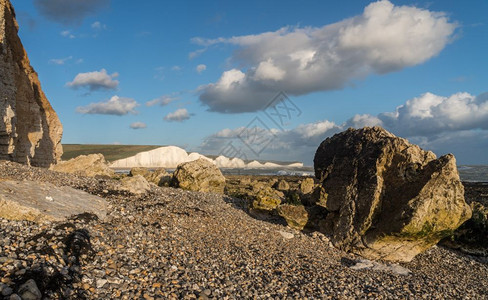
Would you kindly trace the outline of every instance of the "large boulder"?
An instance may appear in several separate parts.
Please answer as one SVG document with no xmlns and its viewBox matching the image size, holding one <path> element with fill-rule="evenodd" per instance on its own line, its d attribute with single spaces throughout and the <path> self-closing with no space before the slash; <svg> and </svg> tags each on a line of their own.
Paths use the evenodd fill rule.
<svg viewBox="0 0 488 300">
<path fill-rule="evenodd" d="M 328 211 L 322 231 L 330 235 L 335 246 L 358 253 L 368 258 L 396 261 L 409 261 L 417 254 L 431 247 L 471 217 L 471 210 L 464 200 L 464 188 L 460 181 L 454 156 L 449 154 L 436 159 L 435 154 L 410 143 L 405 139 L 397 137 L 380 127 L 357 129 L 349 129 L 323 141 L 317 150 L 314 160 L 315 174 L 326 194 L 323 200 Z"/>
<path fill-rule="evenodd" d="M 0 217 L 13 220 L 26 220 L 40 223 L 48 221 L 60 221 L 72 215 L 84 213 L 91 213 L 97 215 L 101 220 L 106 217 L 108 204 L 104 199 L 69 187 L 58 187 L 48 183 L 28 181 L 7 181 L 0 181 Z"/>
<path fill-rule="evenodd" d="M 183 163 L 178 166 L 173 174 L 172 183 L 173 186 L 193 191 L 223 193 L 225 186 L 225 179 L 218 167 L 206 159 L 201 158 L 194 161 Z"/>
<path fill-rule="evenodd" d="M 61 140 L 62 134 L 62 126 L 56 113 L 50 104 L 42 90 L 37 74 L 31 66 L 28 57 L 18 36 L 18 25 L 15 18 L 15 12 L 9 0 L 0 0 L 0 140 L 0 159 L 9 160 L 33 166 L 48 167 L 56 163 L 61 158 L 62 152 Z"/>
<path fill-rule="evenodd" d="M 91 154 L 89 155 L 81 155 L 70 160 L 61 162 L 56 165 L 52 166 L 50 169 L 54 171 L 73 174 L 90 177 L 100 176 L 103 177 L 111 177 L 115 174 L 113 170 L 109 167 L 102 154 Z"/>
</svg>

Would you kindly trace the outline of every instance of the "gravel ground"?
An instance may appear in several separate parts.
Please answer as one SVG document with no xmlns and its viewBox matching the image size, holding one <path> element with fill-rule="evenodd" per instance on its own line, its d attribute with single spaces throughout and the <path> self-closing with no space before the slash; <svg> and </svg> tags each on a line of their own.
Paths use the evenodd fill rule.
<svg viewBox="0 0 488 300">
<path fill-rule="evenodd" d="M 399 275 L 392 272 L 367 269 L 357 270 L 351 268 L 361 258 L 332 248 L 326 237 L 318 233 L 301 233 L 279 224 L 250 217 L 243 208 L 243 201 L 216 194 L 205 194 L 155 186 L 144 197 L 114 191 L 115 180 L 85 178 L 24 166 L 4 161 L 0 165 L 0 177 L 16 180 L 26 179 L 50 182 L 57 185 L 66 185 L 102 196 L 110 203 L 108 219 L 102 222 L 92 215 L 76 215 L 65 222 L 56 222 L 40 225 L 25 221 L 11 221 L 0 219 L 0 298 L 17 299 L 14 293 L 21 294 L 30 288 L 22 285 L 32 278 L 45 298 L 63 299 L 247 299 L 359 299 L 363 298 L 386 299 L 394 298 L 429 299 L 463 298 L 468 299 L 488 298 L 488 263 L 487 259 L 468 256 L 440 247 L 435 247 L 402 266 L 411 272 L 407 275 Z M 30 291 L 35 294 L 36 290 L 31 284 Z"/>
</svg>

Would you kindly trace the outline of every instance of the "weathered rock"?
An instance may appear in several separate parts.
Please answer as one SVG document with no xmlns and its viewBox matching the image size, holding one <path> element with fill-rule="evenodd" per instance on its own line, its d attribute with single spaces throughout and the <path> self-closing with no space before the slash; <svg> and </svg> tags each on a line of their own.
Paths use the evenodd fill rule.
<svg viewBox="0 0 488 300">
<path fill-rule="evenodd" d="M 140 175 L 130 177 L 126 177 L 121 180 L 121 184 L 119 188 L 121 190 L 127 191 L 134 194 L 144 194 L 151 189 L 151 187 L 147 180 L 142 176 Z"/>
<path fill-rule="evenodd" d="M 325 206 L 329 212 L 322 230 L 330 235 L 335 246 L 358 253 L 368 258 L 398 261 L 409 261 L 417 254 L 429 248 L 470 218 L 471 210 L 464 200 L 464 190 L 459 178 L 454 157 L 451 153 L 437 159 L 434 153 L 425 151 L 404 139 L 399 138 L 379 127 L 365 128 L 357 130 L 351 129 L 328 138 L 319 146 L 314 159 L 315 175 L 320 181 L 326 193 Z"/>
<path fill-rule="evenodd" d="M 280 191 L 288 191 L 290 189 L 290 185 L 285 180 L 281 179 L 273 185 L 274 188 Z"/>
<path fill-rule="evenodd" d="M 146 178 L 152 173 L 146 168 L 142 167 L 132 167 L 129 172 L 129 176 L 135 176 L 140 175 Z"/>
<path fill-rule="evenodd" d="M 163 168 L 158 168 L 151 173 L 148 178 L 147 178 L 149 182 L 153 182 L 155 184 L 159 186 L 169 186 L 171 179 L 172 176 Z"/>
<path fill-rule="evenodd" d="M 85 192 L 68 187 L 57 187 L 49 183 L 28 181 L 0 181 L 0 217 L 12 220 L 26 220 L 40 223 L 46 221 L 55 221 L 62 220 L 72 215 L 84 213 L 91 213 L 95 214 L 101 219 L 106 218 L 107 206 L 107 202 L 103 199 Z"/>
<path fill-rule="evenodd" d="M 42 294 L 37 286 L 36 282 L 32 279 L 29 279 L 28 281 L 19 287 L 18 295 L 24 300 L 38 300 L 42 299 Z"/>
<path fill-rule="evenodd" d="M 313 178 L 304 178 L 300 183 L 299 187 L 302 194 L 309 194 L 313 192 L 314 190 L 315 185 L 314 180 Z"/>
<path fill-rule="evenodd" d="M 306 226 L 309 219 L 308 217 L 308 213 L 303 205 L 293 205 L 285 204 L 277 207 L 277 213 L 285 219 L 289 227 L 296 229 L 301 230 Z"/>
<path fill-rule="evenodd" d="M 193 161 L 179 164 L 173 175 L 172 182 L 173 186 L 193 191 L 208 192 L 223 193 L 225 186 L 225 178 L 217 167 L 211 162 L 205 159 L 200 158 L 200 159 Z"/>
<path fill-rule="evenodd" d="M 84 176 L 90 177 L 101 176 L 110 177 L 114 176 L 114 171 L 109 167 L 102 154 L 92 154 L 88 155 L 81 155 L 75 158 L 65 161 L 59 163 L 55 165 L 50 168 L 51 170 L 65 173 L 69 173 Z"/>
<path fill-rule="evenodd" d="M 0 0 L 0 120 L 0 159 L 9 160 L 40 167 L 48 167 L 56 163 L 62 155 L 61 139 L 62 135 L 62 126 L 56 113 L 43 93 L 37 74 L 31 66 L 28 57 L 18 36 L 18 25 L 15 18 L 15 12 L 9 0 Z"/>
<path fill-rule="evenodd" d="M 250 205 L 250 209 L 256 211 L 273 211 L 283 202 L 284 196 L 282 192 L 275 190 L 268 185 L 259 182 L 255 182 L 252 186 L 251 191 L 247 194 L 248 198 L 252 199 Z"/>
<path fill-rule="evenodd" d="M 458 228 L 451 236 L 442 241 L 442 244 L 449 247 L 454 248 L 471 255 L 488 256 L 488 207 L 486 207 L 477 201 L 471 203 L 472 213 L 472 217 Z"/>
</svg>

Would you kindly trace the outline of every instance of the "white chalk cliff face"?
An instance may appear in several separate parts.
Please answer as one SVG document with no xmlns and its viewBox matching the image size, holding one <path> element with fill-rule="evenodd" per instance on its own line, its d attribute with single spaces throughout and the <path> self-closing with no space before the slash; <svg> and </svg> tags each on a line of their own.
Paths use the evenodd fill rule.
<svg viewBox="0 0 488 300">
<path fill-rule="evenodd" d="M 15 16 L 15 12 L 9 0 L 0 0 L 0 159 L 9 160 L 40 167 L 48 167 L 56 163 L 62 155 L 61 139 L 62 135 L 62 126 L 55 111 L 54 111 L 42 90 L 37 74 L 32 67 L 18 35 L 18 26 Z"/>
<path fill-rule="evenodd" d="M 175 168 L 182 163 L 196 160 L 200 158 L 206 159 L 210 161 L 220 168 L 248 168 L 253 169 L 278 168 L 287 167 L 292 168 L 303 167 L 303 163 L 295 163 L 285 166 L 267 162 L 263 164 L 257 161 L 253 161 L 247 164 L 242 160 L 238 158 L 228 158 L 224 156 L 218 156 L 215 160 L 195 152 L 188 154 L 185 150 L 175 146 L 169 146 L 165 147 L 162 147 L 149 151 L 139 153 L 134 156 L 127 158 L 118 160 L 112 163 L 110 167 L 117 168 L 127 168 L 139 167 L 154 168 L 158 167 L 169 168 Z"/>
</svg>

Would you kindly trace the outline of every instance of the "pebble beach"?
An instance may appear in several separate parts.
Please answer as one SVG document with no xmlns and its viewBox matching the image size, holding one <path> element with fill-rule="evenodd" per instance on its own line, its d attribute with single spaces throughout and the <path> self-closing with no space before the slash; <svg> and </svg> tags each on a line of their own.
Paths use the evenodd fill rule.
<svg viewBox="0 0 488 300">
<path fill-rule="evenodd" d="M 109 203 L 109 213 L 104 222 L 89 214 L 74 216 L 63 222 L 50 222 L 40 225 L 26 221 L 10 221 L 0 218 L 0 292 L 3 299 L 14 299 L 20 287 L 32 278 L 37 289 L 48 299 L 365 299 L 444 299 L 448 298 L 481 299 L 488 297 L 488 262 L 486 258 L 467 255 L 454 250 L 437 246 L 418 256 L 410 263 L 394 264 L 383 262 L 368 262 L 358 256 L 335 249 L 324 234 L 316 232 L 299 232 L 272 220 L 258 220 L 247 214 L 245 201 L 217 194 L 193 192 L 170 188 L 152 186 L 151 190 L 142 197 L 114 190 L 115 180 L 87 178 L 24 166 L 8 162 L 1 162 L 0 170 L 3 179 L 22 180 L 33 180 L 74 187 L 105 198 Z"/>
</svg>

